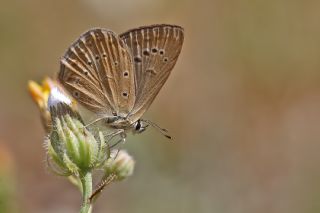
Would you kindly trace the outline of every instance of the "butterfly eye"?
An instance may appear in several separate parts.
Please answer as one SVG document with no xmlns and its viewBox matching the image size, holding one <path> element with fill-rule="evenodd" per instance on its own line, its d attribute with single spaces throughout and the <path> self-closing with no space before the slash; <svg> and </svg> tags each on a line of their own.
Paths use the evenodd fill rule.
<svg viewBox="0 0 320 213">
<path fill-rule="evenodd" d="M 164 62 L 168 62 L 168 57 L 166 57 L 164 58 L 163 59 Z"/>
<path fill-rule="evenodd" d="M 139 131 L 141 127 L 141 124 L 139 120 L 138 120 L 136 124 L 135 129 L 137 131 Z"/>
<path fill-rule="evenodd" d="M 91 63 L 93 62 L 89 61 L 86 63 L 91 66 L 93 64 Z"/>
<path fill-rule="evenodd" d="M 137 133 L 141 133 L 146 130 L 146 129 L 148 125 L 145 124 L 139 120 L 137 122 L 136 121 L 134 125 L 134 129 Z"/>
<path fill-rule="evenodd" d="M 96 60 L 99 60 L 100 58 L 97 54 L 95 57 Z"/>
<path fill-rule="evenodd" d="M 114 65 L 117 66 L 119 64 L 118 61 L 114 61 Z"/>
<path fill-rule="evenodd" d="M 106 57 L 106 53 L 103 53 L 102 55 L 105 59 Z"/>
<path fill-rule="evenodd" d="M 87 75 L 89 74 L 88 71 L 84 71 L 84 73 L 83 71 L 84 75 L 88 76 Z"/>
</svg>

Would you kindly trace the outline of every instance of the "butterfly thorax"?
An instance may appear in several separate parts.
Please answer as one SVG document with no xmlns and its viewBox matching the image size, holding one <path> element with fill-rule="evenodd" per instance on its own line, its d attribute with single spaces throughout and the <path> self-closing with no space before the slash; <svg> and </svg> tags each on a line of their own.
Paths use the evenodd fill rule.
<svg viewBox="0 0 320 213">
<path fill-rule="evenodd" d="M 141 133 L 146 130 L 146 129 L 148 126 L 148 124 L 143 121 L 139 119 L 136 121 L 130 121 L 127 117 L 115 116 L 113 117 L 109 117 L 104 120 L 105 123 L 109 126 L 115 129 L 132 130 L 133 133 Z"/>
<path fill-rule="evenodd" d="M 117 116 L 112 116 L 114 117 L 109 117 L 105 118 L 105 121 L 104 119 L 105 124 L 113 128 L 118 129 L 127 129 L 131 128 L 131 127 L 133 123 L 133 122 L 127 119 L 127 117 Z"/>
</svg>

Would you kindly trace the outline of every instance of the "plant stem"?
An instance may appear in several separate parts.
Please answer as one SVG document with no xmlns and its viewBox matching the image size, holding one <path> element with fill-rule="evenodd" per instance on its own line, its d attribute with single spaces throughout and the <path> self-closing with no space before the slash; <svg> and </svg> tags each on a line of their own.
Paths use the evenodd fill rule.
<svg viewBox="0 0 320 213">
<path fill-rule="evenodd" d="M 91 202 L 90 204 L 89 197 L 91 196 L 92 192 L 92 176 L 91 172 L 87 172 L 85 173 L 80 175 L 80 179 L 82 186 L 82 199 L 83 197 L 80 213 L 91 213 L 92 207 Z"/>
<path fill-rule="evenodd" d="M 102 179 L 99 185 L 98 186 L 97 190 L 96 188 L 95 190 L 89 198 L 90 203 L 94 203 L 94 202 L 98 196 L 99 196 L 103 189 L 113 181 L 116 177 L 116 175 L 114 174 L 109 175 L 106 179 L 105 177 L 103 178 Z"/>
</svg>

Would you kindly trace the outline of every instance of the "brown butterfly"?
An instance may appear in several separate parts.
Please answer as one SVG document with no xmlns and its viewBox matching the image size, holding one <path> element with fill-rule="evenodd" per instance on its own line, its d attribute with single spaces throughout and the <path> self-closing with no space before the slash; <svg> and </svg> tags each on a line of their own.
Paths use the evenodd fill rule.
<svg viewBox="0 0 320 213">
<path fill-rule="evenodd" d="M 102 120 L 110 127 L 118 130 L 116 134 L 124 133 L 126 130 L 131 129 L 135 132 L 139 133 L 145 130 L 148 124 L 158 128 L 164 134 L 169 138 L 172 138 L 163 132 L 167 132 L 148 120 L 141 120 L 141 117 L 149 107 L 160 90 L 166 81 L 177 60 L 181 50 L 184 38 L 184 31 L 182 27 L 173 25 L 161 24 L 157 25 L 146 26 L 130 30 L 120 35 L 120 36 L 109 30 L 100 28 L 92 29 L 86 32 L 68 48 L 61 60 L 61 67 L 58 76 L 59 80 L 67 91 L 81 104 L 86 108 L 99 116 L 98 120 Z"/>
</svg>

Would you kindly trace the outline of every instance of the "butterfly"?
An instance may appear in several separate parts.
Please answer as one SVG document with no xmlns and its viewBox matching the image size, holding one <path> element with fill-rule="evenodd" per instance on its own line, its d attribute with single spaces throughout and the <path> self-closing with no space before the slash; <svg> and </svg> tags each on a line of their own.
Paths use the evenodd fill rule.
<svg viewBox="0 0 320 213">
<path fill-rule="evenodd" d="M 117 130 L 116 134 L 123 132 L 130 129 L 135 133 L 140 133 L 144 131 L 149 124 L 156 127 L 163 132 L 167 132 L 150 121 L 140 119 L 149 107 L 170 75 L 171 71 L 176 63 L 182 48 L 184 37 L 184 29 L 180 26 L 164 24 L 158 24 L 132 29 L 119 35 L 110 30 L 101 28 L 91 29 L 83 34 L 69 47 L 60 61 L 60 70 L 58 74 L 58 80 L 63 86 L 82 106 L 95 113 L 99 116 L 99 120 L 103 120 L 106 125 Z M 164 133 L 169 138 L 171 137 Z"/>
</svg>

